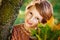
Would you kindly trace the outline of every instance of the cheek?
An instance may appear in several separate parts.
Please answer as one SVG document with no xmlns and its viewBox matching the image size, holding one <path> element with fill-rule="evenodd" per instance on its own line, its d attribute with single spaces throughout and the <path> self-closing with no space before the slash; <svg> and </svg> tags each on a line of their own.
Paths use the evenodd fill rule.
<svg viewBox="0 0 60 40">
<path fill-rule="evenodd" d="M 30 19 L 31 17 L 31 15 L 30 14 L 26 14 L 25 17 L 26 19 Z"/>
<path fill-rule="evenodd" d="M 25 22 L 28 22 L 26 21 L 30 19 L 30 17 L 29 16 L 25 16 Z"/>
<path fill-rule="evenodd" d="M 31 17 L 27 16 L 25 17 L 25 21 L 30 20 L 30 18 Z"/>
<path fill-rule="evenodd" d="M 38 24 L 38 20 L 35 19 L 31 22 L 33 22 L 33 24 Z"/>
</svg>

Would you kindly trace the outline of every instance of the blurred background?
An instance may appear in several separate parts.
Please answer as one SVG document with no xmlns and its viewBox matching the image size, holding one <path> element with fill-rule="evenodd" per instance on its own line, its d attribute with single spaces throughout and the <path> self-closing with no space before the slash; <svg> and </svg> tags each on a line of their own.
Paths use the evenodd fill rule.
<svg viewBox="0 0 60 40">
<path fill-rule="evenodd" d="M 60 0 L 48 0 L 50 3 L 51 1 L 51 3 L 53 6 L 53 11 L 54 11 L 53 15 L 55 19 L 55 23 L 58 24 L 60 23 Z M 24 12 L 27 5 L 27 4 L 31 2 L 33 0 L 24 0 L 23 3 L 22 7 L 20 8 L 18 16 L 14 23 L 14 25 L 23 23 L 24 21 L 25 12 Z"/>
</svg>

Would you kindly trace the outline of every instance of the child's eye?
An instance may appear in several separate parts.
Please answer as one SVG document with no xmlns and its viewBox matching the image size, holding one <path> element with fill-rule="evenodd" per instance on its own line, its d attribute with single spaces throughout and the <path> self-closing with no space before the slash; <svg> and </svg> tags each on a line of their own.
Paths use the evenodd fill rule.
<svg viewBox="0 0 60 40">
<path fill-rule="evenodd" d="M 35 18 L 38 20 L 39 20 L 39 18 Z"/>
<path fill-rule="evenodd" d="M 32 15 L 32 12 L 29 13 Z"/>
</svg>

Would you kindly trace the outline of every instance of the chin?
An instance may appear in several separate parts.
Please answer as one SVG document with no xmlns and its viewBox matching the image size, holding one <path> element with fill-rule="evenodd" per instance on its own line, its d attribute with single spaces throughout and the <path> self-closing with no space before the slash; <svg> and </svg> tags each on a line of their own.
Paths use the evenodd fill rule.
<svg viewBox="0 0 60 40">
<path fill-rule="evenodd" d="M 26 26 L 31 27 L 33 25 L 26 24 Z"/>
<path fill-rule="evenodd" d="M 26 22 L 26 26 L 30 28 L 32 28 L 33 25 L 31 25 L 27 23 Z"/>
<path fill-rule="evenodd" d="M 36 26 L 37 25 L 31 24 L 31 25 L 26 22 L 25 21 L 25 25 L 30 28 L 35 28 Z"/>
</svg>

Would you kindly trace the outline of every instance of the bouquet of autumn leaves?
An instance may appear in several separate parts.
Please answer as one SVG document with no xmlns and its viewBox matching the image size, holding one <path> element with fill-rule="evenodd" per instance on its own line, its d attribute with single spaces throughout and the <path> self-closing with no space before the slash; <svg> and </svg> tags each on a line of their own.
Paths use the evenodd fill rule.
<svg viewBox="0 0 60 40">
<path fill-rule="evenodd" d="M 37 40 L 60 40 L 60 30 L 51 30 L 50 26 L 47 24 L 43 26 L 44 25 L 39 24 L 38 25 L 37 29 L 31 29 L 31 37 Z"/>
</svg>

